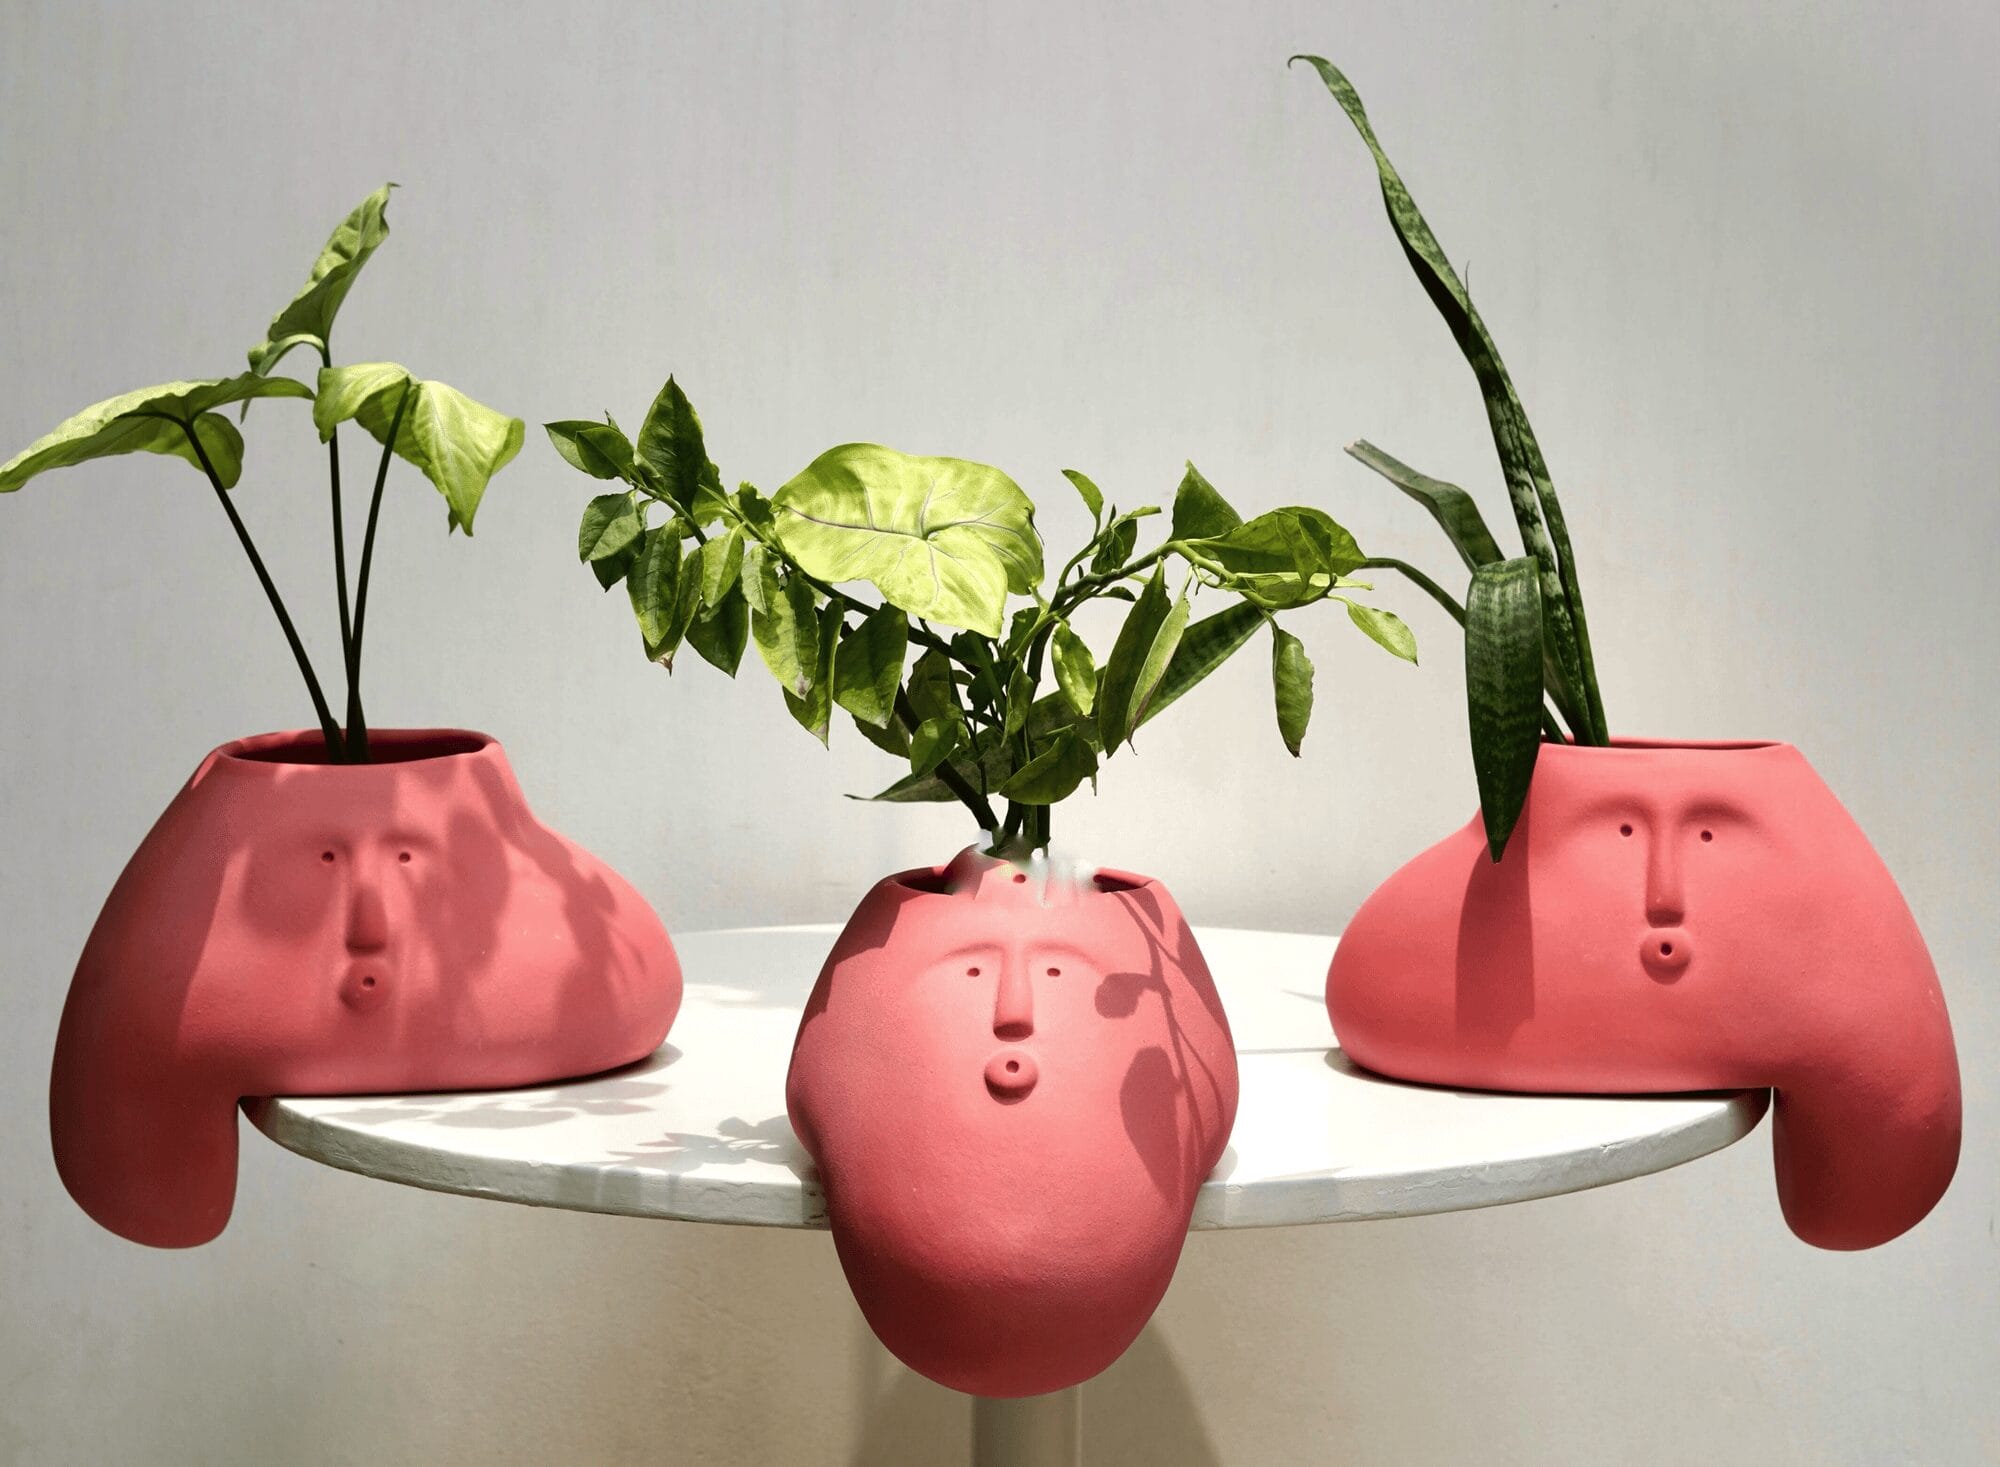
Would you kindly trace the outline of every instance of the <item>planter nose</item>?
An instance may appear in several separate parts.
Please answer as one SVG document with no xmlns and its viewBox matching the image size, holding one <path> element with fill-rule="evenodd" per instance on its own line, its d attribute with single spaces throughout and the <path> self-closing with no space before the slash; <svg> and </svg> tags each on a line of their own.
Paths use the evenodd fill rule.
<svg viewBox="0 0 2000 1467">
<path fill-rule="evenodd" d="M 1688 967 L 1694 954 L 1692 939 L 1683 928 L 1676 926 L 1663 926 L 1650 929 L 1640 943 L 1640 955 L 1643 965 L 1652 976 L 1663 981 L 1671 981 L 1679 977 Z"/>
</svg>

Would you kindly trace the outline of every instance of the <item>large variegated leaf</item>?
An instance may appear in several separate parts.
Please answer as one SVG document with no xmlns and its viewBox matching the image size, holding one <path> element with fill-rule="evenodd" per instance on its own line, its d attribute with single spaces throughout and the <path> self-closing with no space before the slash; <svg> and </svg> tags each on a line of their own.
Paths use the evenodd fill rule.
<svg viewBox="0 0 2000 1467">
<path fill-rule="evenodd" d="M 387 443 L 394 424 L 394 452 L 424 473 L 447 501 L 450 527 L 472 534 L 473 520 L 490 478 L 515 457 L 523 444 L 524 421 L 499 413 L 441 382 L 414 379 L 401 365 L 377 362 L 321 370 L 313 418 L 323 441 L 332 435 L 338 423 L 354 418 L 380 443 Z"/>
<path fill-rule="evenodd" d="M 306 283 L 290 303 L 273 318 L 264 340 L 248 352 L 250 368 L 258 375 L 267 375 L 287 352 L 297 346 L 310 345 L 324 355 L 334 319 L 359 270 L 390 232 L 385 212 L 393 182 L 372 192 L 336 227 L 313 266 Z"/>
<path fill-rule="evenodd" d="M 309 398 L 314 394 L 304 384 L 288 378 L 267 378 L 247 373 L 233 378 L 174 382 L 138 390 L 94 404 L 64 421 L 0 468 L 0 492 L 13 492 L 42 472 L 106 457 L 135 452 L 152 452 L 180 458 L 199 467 L 200 459 L 186 431 L 192 427 L 225 489 L 240 478 L 242 441 L 234 426 L 213 409 L 257 397 Z"/>
<path fill-rule="evenodd" d="M 906 455 L 879 444 L 842 444 L 824 453 L 772 497 L 776 533 L 785 552 L 811 576 L 830 583 L 869 581 L 889 602 L 910 614 L 997 638 L 1001 633 L 1006 595 L 1029 591 L 1042 577 L 1041 544 L 1033 523 L 1034 505 L 1010 477 L 995 468 L 961 459 Z"/>
</svg>

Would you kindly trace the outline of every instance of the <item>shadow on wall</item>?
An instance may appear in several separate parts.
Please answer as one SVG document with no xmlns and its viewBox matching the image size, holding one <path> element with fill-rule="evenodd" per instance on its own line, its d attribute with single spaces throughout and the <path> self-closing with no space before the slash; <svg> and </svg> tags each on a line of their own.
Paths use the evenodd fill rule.
<svg viewBox="0 0 2000 1467">
<path fill-rule="evenodd" d="M 1192 1389 L 1159 1326 L 1150 1323 L 1115 1365 L 1083 1387 L 1083 1458 L 1095 1467 L 1220 1467 L 1221 1458 L 1202 1421 Z M 864 1388 L 861 1437 L 847 1458 L 845 1467 L 902 1467 L 967 1460 L 971 1442 L 971 1400 L 898 1366 L 885 1383 Z"/>
</svg>

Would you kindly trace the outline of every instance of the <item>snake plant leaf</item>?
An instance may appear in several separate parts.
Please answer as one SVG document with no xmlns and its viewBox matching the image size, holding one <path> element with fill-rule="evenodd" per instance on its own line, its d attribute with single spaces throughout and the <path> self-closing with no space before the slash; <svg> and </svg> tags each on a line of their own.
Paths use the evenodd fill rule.
<svg viewBox="0 0 2000 1467">
<path fill-rule="evenodd" d="M 675 379 L 670 376 L 655 398 L 640 429 L 635 451 L 636 460 L 652 475 L 665 496 L 691 519 L 695 514 L 695 501 L 710 470 L 699 417 Z M 714 480 L 715 493 L 720 494 L 719 475 Z"/>
<path fill-rule="evenodd" d="M 1474 572 L 1466 604 L 1465 657 L 1472 752 L 1491 859 L 1499 861 L 1526 799 L 1539 749 L 1542 700 L 1542 625 L 1539 569 L 1533 557 L 1521 557 L 1481 567 Z"/>
<path fill-rule="evenodd" d="M 1100 683 L 1097 710 L 1098 725 L 1107 749 L 1113 749 L 1130 738 L 1153 700 L 1186 627 L 1190 607 L 1184 596 L 1170 603 L 1162 569 L 1157 568 L 1121 628 Z"/>
<path fill-rule="evenodd" d="M 676 527 L 671 524 L 647 529 L 627 578 L 628 595 L 650 659 L 658 659 L 669 637 L 682 574 L 682 543 Z"/>
<path fill-rule="evenodd" d="M 1080 715 L 1090 715 L 1095 702 L 1098 682 L 1098 671 L 1088 647 L 1066 622 L 1058 620 L 1053 630 L 1050 647 L 1056 680 L 1060 691 Z"/>
<path fill-rule="evenodd" d="M 1537 561 L 1545 639 L 1562 686 L 1554 690 L 1584 708 L 1592 743 L 1608 742 L 1601 698 L 1597 689 L 1586 620 L 1564 515 L 1535 435 L 1498 349 L 1460 279 L 1378 140 L 1357 91 L 1339 70 L 1319 56 L 1294 56 L 1311 64 L 1366 144 L 1374 160 L 1384 203 L 1411 267 L 1444 320 L 1477 379 L 1514 514 L 1526 551 Z"/>
<path fill-rule="evenodd" d="M 1170 537 L 1176 540 L 1203 539 L 1225 535 L 1243 522 L 1242 518 L 1201 474 L 1192 462 L 1188 462 L 1173 503 Z"/>
<path fill-rule="evenodd" d="M 686 640 L 702 658 L 730 677 L 735 677 L 748 639 L 750 611 L 740 582 L 731 586 L 719 601 L 706 606 L 687 627 Z"/>
<path fill-rule="evenodd" d="M 828 743 L 834 695 L 838 649 L 844 625 L 844 606 L 837 600 L 830 600 L 819 610 L 816 645 L 817 654 L 811 685 L 804 693 L 795 693 L 789 687 L 785 691 L 785 701 L 795 720 L 824 745 Z"/>
<path fill-rule="evenodd" d="M 1414 664 L 1418 661 L 1417 645 L 1414 635 L 1403 621 L 1392 612 L 1364 605 L 1342 596 L 1352 623 L 1372 640 L 1395 656 Z"/>
<path fill-rule="evenodd" d="M 870 612 L 839 648 L 833 672 L 833 695 L 836 702 L 859 722 L 883 729 L 893 721 L 896 689 L 900 686 L 907 652 L 909 627 L 907 617 L 900 609 L 885 605 Z"/>
<path fill-rule="evenodd" d="M 578 529 L 578 557 L 583 562 L 599 562 L 613 559 L 624 553 L 639 539 L 644 528 L 643 517 L 631 494 L 627 492 L 595 496 L 585 507 Z"/>
<path fill-rule="evenodd" d="M 1265 610 L 1292 609 L 1322 599 L 1342 583 L 1342 579 L 1366 560 L 1351 534 L 1324 512 L 1312 508 L 1292 506 L 1266 512 L 1217 536 L 1180 541 L 1182 555 L 1217 578 L 1223 586 Z"/>
<path fill-rule="evenodd" d="M 310 398 L 313 394 L 305 384 L 283 377 L 261 377 L 248 373 L 232 378 L 171 382 L 130 392 L 96 403 L 71 416 L 0 467 L 0 492 L 14 492 L 42 472 L 136 451 L 178 457 L 198 467 L 200 460 L 185 431 L 193 428 L 225 488 L 233 487 L 240 477 L 243 444 L 239 433 L 213 409 L 258 397 Z"/>
<path fill-rule="evenodd" d="M 1141 723 L 1157 716 L 1223 664 L 1268 619 L 1264 610 L 1248 602 L 1241 601 L 1190 624 L 1182 635 L 1157 689 L 1144 711 Z"/>
<path fill-rule="evenodd" d="M 789 695 L 802 696 L 811 690 L 819 662 L 818 631 L 813 595 L 809 587 L 795 575 L 781 581 L 768 558 L 760 557 L 758 568 L 762 582 L 758 596 L 753 599 L 752 633 L 766 666 Z"/>
<path fill-rule="evenodd" d="M 1104 504 L 1104 498 L 1100 489 L 1088 476 L 1075 469 L 1063 469 L 1062 473 L 1074 486 L 1092 515 L 1094 529 L 1102 524 Z"/>
<path fill-rule="evenodd" d="M 1424 475 L 1364 440 L 1347 445 L 1346 452 L 1424 506 L 1445 533 L 1469 571 L 1505 558 L 1472 497 L 1459 486 Z"/>
<path fill-rule="evenodd" d="M 1068 797 L 1087 779 L 1096 775 L 1098 756 L 1074 730 L 1064 730 L 1000 785 L 997 793 L 1010 801 L 1035 806 L 1052 805 Z"/>
<path fill-rule="evenodd" d="M 1312 710 L 1314 669 L 1300 639 L 1283 629 L 1273 619 L 1271 626 L 1273 636 L 1272 669 L 1277 722 L 1283 743 L 1294 757 L 1299 757 Z"/>
<path fill-rule="evenodd" d="M 1042 577 L 1041 543 L 1033 524 L 1034 506 L 1012 479 L 997 469 L 962 459 L 906 455 L 881 445 L 854 443 L 827 450 L 771 498 L 781 547 L 809 575 L 830 583 L 869 581 L 892 604 L 910 614 L 997 638 L 1001 633 L 1006 596 L 1031 590 Z"/>
<path fill-rule="evenodd" d="M 493 410 L 444 383 L 417 379 L 397 364 L 376 362 L 321 369 L 313 416 L 322 441 L 331 437 L 338 423 L 353 418 L 380 443 L 386 443 L 401 411 L 392 452 L 419 469 L 447 502 L 449 528 L 472 534 L 473 520 L 490 479 L 517 455 L 524 440 L 525 422 Z"/>
<path fill-rule="evenodd" d="M 268 375 L 291 348 L 310 344 L 325 354 L 336 314 L 363 265 L 390 232 L 385 210 L 395 183 L 387 183 L 366 197 L 335 229 L 311 269 L 306 284 L 272 320 L 263 341 L 248 351 L 249 366 L 255 375 Z"/>
<path fill-rule="evenodd" d="M 615 425 L 584 420 L 565 420 L 543 424 L 545 431 L 559 454 L 575 468 L 598 479 L 630 481 L 633 476 L 633 446 Z"/>
</svg>

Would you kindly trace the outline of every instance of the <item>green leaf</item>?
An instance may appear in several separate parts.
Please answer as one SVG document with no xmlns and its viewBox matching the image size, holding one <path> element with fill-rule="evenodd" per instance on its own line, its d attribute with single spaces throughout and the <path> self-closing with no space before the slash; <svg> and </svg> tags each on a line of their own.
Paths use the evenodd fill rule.
<svg viewBox="0 0 2000 1467">
<path fill-rule="evenodd" d="M 801 696 L 786 688 L 785 695 L 787 707 L 798 722 L 824 744 L 828 744 L 836 671 L 837 653 L 843 627 L 844 606 L 837 600 L 831 600 L 819 611 L 817 633 L 817 657 L 811 688 Z"/>
<path fill-rule="evenodd" d="M 578 553 L 580 561 L 593 562 L 611 559 L 626 551 L 639 537 L 644 529 L 643 517 L 631 494 L 627 492 L 595 496 L 585 507 L 578 530 Z"/>
<path fill-rule="evenodd" d="M 888 724 L 879 727 L 863 719 L 856 717 L 851 720 L 860 734 L 879 749 L 897 758 L 907 759 L 910 753 L 909 737 L 900 721 L 892 718 Z"/>
<path fill-rule="evenodd" d="M 1095 753 L 1077 733 L 1065 729 L 998 788 L 999 795 L 1011 801 L 1034 806 L 1052 805 L 1068 797 L 1083 781 L 1096 773 L 1098 761 Z"/>
<path fill-rule="evenodd" d="M 663 653 L 672 628 L 681 575 L 682 544 L 677 525 L 670 524 L 645 531 L 642 545 L 627 578 L 628 595 L 643 637 L 648 657 L 657 660 Z"/>
<path fill-rule="evenodd" d="M 313 417 L 323 442 L 339 422 L 354 418 L 380 443 L 386 443 L 401 408 L 393 452 L 423 472 L 447 502 L 450 527 L 472 534 L 473 520 L 490 479 L 519 453 L 525 432 L 524 421 L 497 412 L 441 382 L 417 379 L 393 363 L 366 363 L 321 370 Z"/>
<path fill-rule="evenodd" d="M 1136 521 L 1162 512 L 1157 506 L 1144 506 L 1121 514 L 1114 512 L 1110 521 L 1095 538 L 1097 548 L 1090 563 L 1091 572 L 1097 575 L 1126 565 L 1132 557 L 1138 534 Z"/>
<path fill-rule="evenodd" d="M 1155 717 L 1222 665 L 1267 620 L 1264 612 L 1248 602 L 1239 602 L 1188 625 L 1175 649 L 1159 685 L 1145 709 L 1142 723 Z"/>
<path fill-rule="evenodd" d="M 957 716 L 951 661 L 934 647 L 921 654 L 912 667 L 906 690 L 908 698 L 920 721 L 948 715 Z"/>
<path fill-rule="evenodd" d="M 1532 427 L 1495 344 L 1463 284 L 1379 142 L 1356 90 L 1342 73 L 1321 57 L 1292 57 L 1312 64 L 1371 152 L 1386 209 L 1412 269 L 1443 318 L 1478 381 L 1494 443 L 1507 482 L 1510 503 L 1526 549 L 1537 562 L 1546 648 L 1560 686 L 1551 691 L 1586 710 L 1586 730 L 1594 743 L 1609 742 L 1596 681 L 1585 615 L 1564 515 Z"/>
<path fill-rule="evenodd" d="M 941 803 L 955 801 L 957 797 L 933 772 L 924 774 L 908 774 L 873 796 L 848 796 L 875 802 L 902 803 Z"/>
<path fill-rule="evenodd" d="M 1468 594 L 1465 649 L 1472 750 L 1489 850 L 1498 862 L 1526 799 L 1540 744 L 1542 685 L 1542 632 L 1538 566 L 1530 556 L 1483 566 L 1475 571 Z"/>
<path fill-rule="evenodd" d="M 1141 722 L 1160 685 L 1190 616 L 1185 596 L 1170 604 L 1162 570 L 1157 568 L 1122 626 L 1098 689 L 1098 726 L 1107 750 L 1125 742 Z"/>
<path fill-rule="evenodd" d="M 308 343 L 325 352 L 334 319 L 359 270 L 390 232 L 385 213 L 393 183 L 388 183 L 369 195 L 336 227 L 310 271 L 307 282 L 288 305 L 273 317 L 263 342 L 248 351 L 249 366 L 256 375 L 268 375 L 288 350 Z"/>
<path fill-rule="evenodd" d="M 1094 527 L 1102 524 L 1104 498 L 1101 491 L 1087 475 L 1072 469 L 1063 469 L 1062 473 L 1074 486 L 1092 515 Z"/>
<path fill-rule="evenodd" d="M 767 668 L 790 695 L 801 696 L 811 691 L 818 663 L 818 638 L 813 596 L 809 587 L 794 575 L 781 583 L 768 560 L 762 560 L 759 568 L 762 576 L 760 602 L 754 602 L 751 630 Z"/>
<path fill-rule="evenodd" d="M 751 612 L 766 612 L 765 589 L 777 583 L 768 573 L 769 558 L 763 545 L 746 542 L 739 580 Z"/>
<path fill-rule="evenodd" d="M 1412 632 L 1401 619 L 1389 611 L 1360 604 L 1343 597 L 1351 621 L 1365 634 L 1390 653 L 1414 665 L 1418 660 L 1416 641 Z"/>
<path fill-rule="evenodd" d="M 705 660 L 732 678 L 736 675 L 748 637 L 750 613 L 740 583 L 731 587 L 720 602 L 707 607 L 688 627 L 685 639 Z"/>
<path fill-rule="evenodd" d="M 1313 668 L 1300 639 L 1280 628 L 1274 619 L 1271 623 L 1273 637 L 1272 670 L 1278 727 L 1285 745 L 1294 758 L 1299 756 L 1313 706 Z"/>
<path fill-rule="evenodd" d="M 1079 714 L 1089 715 L 1095 703 L 1098 683 L 1098 675 L 1094 660 L 1087 646 L 1065 621 L 1057 621 L 1051 640 L 1052 659 L 1058 688 Z"/>
<path fill-rule="evenodd" d="M 1345 452 L 1385 478 L 1426 509 L 1444 531 L 1469 571 L 1505 558 L 1471 496 L 1459 486 L 1424 475 L 1363 440 L 1348 445 Z"/>
<path fill-rule="evenodd" d="M 1021 732 L 1025 725 L 1031 706 L 1035 701 L 1035 683 L 1023 667 L 1016 666 L 1009 681 L 1004 702 L 1003 723 L 1003 737 L 1011 739 Z"/>
<path fill-rule="evenodd" d="M 1241 517 L 1189 461 L 1173 502 L 1171 538 L 1178 540 L 1210 538 L 1224 535 L 1242 523 Z"/>
<path fill-rule="evenodd" d="M 242 447 L 241 435 L 212 409 L 258 397 L 310 398 L 313 394 L 304 384 L 288 378 L 266 378 L 247 373 L 233 378 L 172 382 L 135 391 L 99 402 L 68 418 L 0 468 L 0 492 L 14 492 L 42 472 L 120 454 L 148 452 L 177 457 L 199 467 L 199 459 L 184 430 L 193 427 L 225 488 L 233 487 L 240 476 Z"/>
<path fill-rule="evenodd" d="M 879 728 L 888 726 L 893 721 L 895 693 L 901 682 L 907 652 L 909 627 L 906 615 L 896 607 L 884 605 L 871 612 L 840 647 L 834 668 L 833 694 L 836 701 L 859 721 Z"/>
<path fill-rule="evenodd" d="M 636 445 L 636 457 L 656 478 L 663 494 L 692 518 L 696 497 L 709 466 L 699 417 L 671 375 L 656 397 L 642 425 Z"/>
<path fill-rule="evenodd" d="M 732 527 L 727 534 L 703 543 L 699 553 L 701 564 L 701 598 L 704 605 L 717 605 L 737 581 L 743 567 L 745 538 L 741 527 Z"/>
<path fill-rule="evenodd" d="M 1365 558 L 1350 533 L 1320 510 L 1293 506 L 1270 511 L 1217 536 L 1180 542 L 1184 556 L 1216 577 L 1223 586 L 1266 610 L 1291 609 L 1323 598 L 1339 585 L 1342 577 L 1361 566 Z"/>
<path fill-rule="evenodd" d="M 631 480 L 633 473 L 633 447 L 616 425 L 582 420 L 564 420 L 543 425 L 553 445 L 564 459 L 574 467 L 596 478 L 606 480 Z"/>
<path fill-rule="evenodd" d="M 622 549 L 608 557 L 588 562 L 602 590 L 607 591 L 624 580 L 629 573 L 640 548 L 640 540 L 636 537 Z"/>
<path fill-rule="evenodd" d="M 846 444 L 825 452 L 773 496 L 780 545 L 811 576 L 830 583 L 870 581 L 890 603 L 913 615 L 999 637 L 1008 592 L 1028 592 L 1042 576 L 1041 544 L 1033 525 L 1034 505 L 1012 480 L 997 469 L 960 459 L 909 456 L 877 444 Z"/>
<path fill-rule="evenodd" d="M 912 777 L 929 775 L 962 745 L 965 731 L 963 721 L 954 713 L 925 719 L 911 737 L 910 755 Z"/>
</svg>

